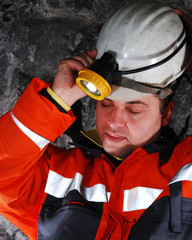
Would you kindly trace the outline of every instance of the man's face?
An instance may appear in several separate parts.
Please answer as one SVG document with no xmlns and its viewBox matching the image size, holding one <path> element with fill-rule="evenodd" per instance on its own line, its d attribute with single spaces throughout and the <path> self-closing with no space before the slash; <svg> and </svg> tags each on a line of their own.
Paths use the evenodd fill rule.
<svg viewBox="0 0 192 240">
<path fill-rule="evenodd" d="M 135 150 L 139 147 L 157 139 L 160 133 L 162 125 L 166 125 L 169 121 L 162 121 L 163 115 L 160 111 L 161 103 L 159 99 L 155 95 L 151 95 L 144 98 L 134 101 L 128 102 L 105 99 L 101 101 L 98 101 L 97 106 L 96 112 L 97 120 L 97 127 L 98 135 L 104 148 L 106 152 L 119 157 L 124 158 L 129 155 Z"/>
</svg>

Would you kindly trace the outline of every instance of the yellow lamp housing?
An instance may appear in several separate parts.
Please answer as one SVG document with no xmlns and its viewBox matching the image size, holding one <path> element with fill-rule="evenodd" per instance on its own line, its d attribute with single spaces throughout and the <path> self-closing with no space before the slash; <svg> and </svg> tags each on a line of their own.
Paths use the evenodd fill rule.
<svg viewBox="0 0 192 240">
<path fill-rule="evenodd" d="M 112 81 L 112 72 L 114 68 L 115 62 L 115 58 L 112 54 L 105 52 L 101 58 L 96 60 L 89 68 L 85 68 L 80 71 L 79 70 L 78 76 L 76 80 L 77 85 L 79 86 L 81 90 L 85 92 L 88 96 L 97 100 L 101 100 L 108 96 L 111 92 L 111 88 L 110 85 Z"/>
<path fill-rule="evenodd" d="M 85 68 L 79 72 L 76 81 L 77 84 L 80 88 L 83 91 L 89 96 L 97 100 L 102 100 L 106 97 L 111 93 L 111 88 L 108 82 L 101 76 L 95 72 L 87 68 Z"/>
</svg>

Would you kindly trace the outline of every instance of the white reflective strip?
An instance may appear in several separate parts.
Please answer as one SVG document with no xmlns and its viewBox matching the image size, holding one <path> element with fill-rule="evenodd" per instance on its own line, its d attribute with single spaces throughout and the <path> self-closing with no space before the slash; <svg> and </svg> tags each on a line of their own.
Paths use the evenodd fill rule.
<svg viewBox="0 0 192 240">
<path fill-rule="evenodd" d="M 147 209 L 154 201 L 160 194 L 163 191 L 159 189 L 148 188 L 142 187 L 137 187 L 129 190 L 125 190 L 124 193 L 123 211 L 125 212 L 142 209 Z M 180 181 L 192 181 L 192 163 L 190 163 L 181 168 L 176 174 L 170 182 L 169 184 L 171 184 Z"/>
<path fill-rule="evenodd" d="M 187 180 L 188 181 L 192 181 L 192 163 L 188 164 L 181 168 L 176 174 L 170 182 L 169 184 L 171 184 L 175 182 Z"/>
<path fill-rule="evenodd" d="M 49 144 L 50 141 L 33 132 L 22 124 L 13 114 L 12 112 L 11 114 L 12 118 L 15 123 L 20 129 L 23 133 L 29 137 L 40 149 L 41 150 L 48 144 Z"/>
<path fill-rule="evenodd" d="M 85 187 L 83 181 L 83 177 L 80 173 L 76 173 L 74 177 L 75 178 L 66 178 L 62 176 L 51 170 L 50 169 L 49 173 L 45 190 L 45 192 L 55 197 L 60 198 L 66 196 L 69 191 L 76 189 L 83 197 L 89 201 L 102 202 L 107 202 L 109 201 L 108 196 L 110 196 L 110 193 L 106 192 L 106 187 L 102 184 L 97 184 L 91 187 Z"/>
<path fill-rule="evenodd" d="M 159 195 L 162 191 L 161 189 L 156 189 L 144 187 L 138 187 L 128 190 L 124 190 L 124 195 L 123 208 L 123 212 L 127 212 L 131 211 L 144 209 L 148 208 Z"/>
<path fill-rule="evenodd" d="M 111 192 L 107 192 L 107 198 L 109 201 L 111 194 Z"/>
</svg>

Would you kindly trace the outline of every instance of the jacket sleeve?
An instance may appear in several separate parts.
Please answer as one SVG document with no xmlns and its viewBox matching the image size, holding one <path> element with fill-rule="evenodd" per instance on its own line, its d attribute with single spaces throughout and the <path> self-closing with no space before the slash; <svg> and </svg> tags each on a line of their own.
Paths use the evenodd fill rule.
<svg viewBox="0 0 192 240">
<path fill-rule="evenodd" d="M 32 236 L 37 224 L 37 220 L 41 205 L 49 167 L 49 159 L 44 153 L 49 143 L 54 141 L 74 122 L 75 117 L 71 111 L 67 112 L 62 112 L 50 101 L 38 93 L 43 89 L 47 88 L 48 84 L 36 78 L 35 77 L 18 101 L 12 111 L 6 114 L 0 118 L 0 212 L 7 218 L 24 231 L 23 226 L 25 225 L 29 227 L 27 231 Z"/>
</svg>

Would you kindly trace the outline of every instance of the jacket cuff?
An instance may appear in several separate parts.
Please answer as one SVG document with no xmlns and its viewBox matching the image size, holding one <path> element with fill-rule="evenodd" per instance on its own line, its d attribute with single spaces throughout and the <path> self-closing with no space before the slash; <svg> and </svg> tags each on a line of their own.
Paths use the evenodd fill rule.
<svg viewBox="0 0 192 240">
<path fill-rule="evenodd" d="M 49 86 L 48 88 L 46 88 L 42 90 L 41 90 L 39 94 L 43 96 L 53 103 L 57 108 L 60 112 L 66 113 L 70 110 L 72 109 L 56 94 Z"/>
<path fill-rule="evenodd" d="M 50 86 L 51 85 L 44 82 L 37 78 L 34 78 L 31 82 L 18 101 L 12 111 L 13 115 L 24 125 L 32 131 L 47 139 L 52 142 L 64 132 L 72 125 L 75 120 L 75 117 L 72 111 L 67 111 L 63 109 L 59 110 L 52 102 L 45 97 L 38 93 Z"/>
</svg>

